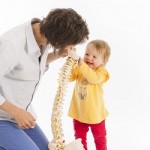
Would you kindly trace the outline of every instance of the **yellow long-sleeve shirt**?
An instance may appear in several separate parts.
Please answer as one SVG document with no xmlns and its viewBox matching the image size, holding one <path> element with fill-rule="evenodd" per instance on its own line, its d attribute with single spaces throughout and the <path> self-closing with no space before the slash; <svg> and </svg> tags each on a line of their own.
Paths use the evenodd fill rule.
<svg viewBox="0 0 150 150">
<path fill-rule="evenodd" d="M 94 124 L 99 123 L 103 120 L 105 120 L 108 115 L 108 112 L 106 108 L 105 107 L 103 99 L 103 83 L 107 81 L 109 78 L 109 73 L 102 67 L 97 68 L 99 69 L 94 70 L 90 68 L 89 67 L 87 64 L 83 63 L 83 64 L 79 66 L 77 65 L 73 68 L 72 73 L 70 79 L 70 81 L 72 81 L 76 80 L 76 83 L 73 94 L 72 99 L 69 110 L 68 115 L 73 118 L 81 122 L 85 123 Z"/>
</svg>

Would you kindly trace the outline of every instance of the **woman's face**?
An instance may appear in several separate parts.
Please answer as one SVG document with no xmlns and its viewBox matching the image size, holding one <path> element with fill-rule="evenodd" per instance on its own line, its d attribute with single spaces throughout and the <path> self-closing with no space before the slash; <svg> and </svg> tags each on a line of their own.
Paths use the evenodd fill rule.
<svg viewBox="0 0 150 150">
<path fill-rule="evenodd" d="M 75 50 L 75 45 L 69 45 L 65 47 L 64 50 L 65 51 L 71 50 Z"/>
<path fill-rule="evenodd" d="M 59 54 L 63 57 L 67 56 L 68 55 L 68 51 L 71 50 L 75 50 L 75 45 L 67 45 L 65 48 L 60 51 L 59 50 Z M 57 51 L 57 50 L 56 49 L 56 51 Z"/>
</svg>

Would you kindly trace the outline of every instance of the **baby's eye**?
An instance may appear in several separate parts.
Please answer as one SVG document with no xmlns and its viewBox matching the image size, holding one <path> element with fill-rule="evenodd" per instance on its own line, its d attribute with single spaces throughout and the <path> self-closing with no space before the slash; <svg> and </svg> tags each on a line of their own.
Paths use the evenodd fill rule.
<svg viewBox="0 0 150 150">
<path fill-rule="evenodd" d="M 95 56 L 93 56 L 93 58 L 98 58 Z"/>
<path fill-rule="evenodd" d="M 87 53 L 84 55 L 89 56 L 89 54 Z"/>
</svg>

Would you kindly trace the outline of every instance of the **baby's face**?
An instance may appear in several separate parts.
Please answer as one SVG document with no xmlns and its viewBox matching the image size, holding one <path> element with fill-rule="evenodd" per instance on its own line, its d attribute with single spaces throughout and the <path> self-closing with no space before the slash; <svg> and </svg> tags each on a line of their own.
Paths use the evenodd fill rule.
<svg viewBox="0 0 150 150">
<path fill-rule="evenodd" d="M 92 69 L 97 69 L 99 67 L 104 65 L 103 59 L 102 55 L 98 53 L 94 45 L 93 44 L 89 44 L 86 49 L 84 57 L 84 62 Z"/>
</svg>

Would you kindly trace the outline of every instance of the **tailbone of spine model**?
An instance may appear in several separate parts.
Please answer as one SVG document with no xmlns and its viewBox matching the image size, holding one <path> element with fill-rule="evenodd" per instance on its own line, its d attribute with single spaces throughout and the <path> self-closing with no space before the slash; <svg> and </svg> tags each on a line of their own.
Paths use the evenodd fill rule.
<svg viewBox="0 0 150 150">
<path fill-rule="evenodd" d="M 53 140 L 49 143 L 48 148 L 49 146 L 49 150 L 84 150 L 83 146 L 81 143 L 81 139 L 74 140 L 74 141 L 66 145 L 64 138 L 62 123 L 63 107 L 64 101 L 64 97 L 66 93 L 67 84 L 68 84 L 71 72 L 72 69 L 74 65 L 77 61 L 70 57 L 68 57 L 65 63 L 61 69 L 59 74 L 58 85 L 59 83 L 56 95 L 54 100 L 52 113 L 51 118 L 51 128 L 53 136 Z"/>
</svg>

